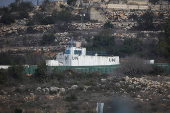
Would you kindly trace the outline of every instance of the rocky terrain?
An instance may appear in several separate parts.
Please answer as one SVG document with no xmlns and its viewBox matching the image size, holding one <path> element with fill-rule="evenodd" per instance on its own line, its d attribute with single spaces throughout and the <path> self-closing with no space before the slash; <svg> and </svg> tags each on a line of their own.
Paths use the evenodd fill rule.
<svg viewBox="0 0 170 113">
<path fill-rule="evenodd" d="M 100 74 L 97 72 L 90 74 L 79 74 L 74 71 L 66 70 L 64 76 L 67 78 L 63 79 L 54 79 L 47 82 L 43 83 L 30 82 L 28 78 L 27 82 L 22 84 L 16 84 L 12 86 L 3 86 L 0 92 L 0 112 L 5 113 L 14 112 L 14 109 L 22 109 L 23 113 L 31 113 L 35 112 L 42 113 L 48 112 L 53 113 L 95 113 L 96 107 L 97 102 L 104 102 L 104 113 L 118 113 L 122 109 L 126 110 L 126 113 L 170 113 L 170 75 L 143 75 L 137 78 L 135 77 L 123 76 L 121 77 L 114 73 L 110 74 Z"/>
</svg>

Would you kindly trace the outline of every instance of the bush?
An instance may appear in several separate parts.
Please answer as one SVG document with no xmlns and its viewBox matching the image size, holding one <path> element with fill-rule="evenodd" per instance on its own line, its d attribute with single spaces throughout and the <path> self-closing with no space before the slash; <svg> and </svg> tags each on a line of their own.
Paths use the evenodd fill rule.
<svg viewBox="0 0 170 113">
<path fill-rule="evenodd" d="M 22 3 L 18 4 L 15 2 L 10 4 L 9 7 L 11 7 L 11 11 L 13 12 L 20 11 L 28 12 L 33 10 L 34 6 L 33 6 L 32 2 L 26 1 L 24 2 L 20 2 Z"/>
<path fill-rule="evenodd" d="M 68 95 L 65 99 L 65 101 L 69 101 L 69 102 L 73 101 L 77 101 L 77 96 L 73 93 L 71 93 L 69 97 Z"/>
<path fill-rule="evenodd" d="M 7 80 L 7 74 L 5 70 L 4 69 L 0 69 L 0 84 L 4 84 Z"/>
<path fill-rule="evenodd" d="M 46 16 L 48 17 L 44 17 L 40 22 L 41 24 L 46 25 L 50 24 L 54 24 L 54 22 L 52 16 Z"/>
<path fill-rule="evenodd" d="M 146 74 L 150 73 L 151 70 L 152 72 L 152 66 L 148 64 L 145 64 L 143 60 L 140 58 L 136 56 L 132 56 L 130 57 L 126 57 L 124 60 L 124 62 L 122 62 L 120 67 L 118 68 L 118 72 L 119 71 L 124 74 L 127 75 L 134 77 L 134 76 L 138 76 L 142 74 Z"/>
<path fill-rule="evenodd" d="M 20 11 L 22 12 L 19 12 L 20 18 L 19 16 L 20 19 L 24 18 L 28 18 L 29 16 L 28 12 L 24 11 Z"/>
<path fill-rule="evenodd" d="M 164 71 L 162 68 L 156 65 L 153 65 L 152 68 L 154 70 L 150 71 L 150 74 L 157 75 L 162 74 Z"/>
<path fill-rule="evenodd" d="M 109 21 L 105 23 L 104 26 L 105 29 L 113 28 L 113 23 L 112 25 L 110 21 Z"/>
<path fill-rule="evenodd" d="M 45 62 L 42 62 L 37 65 L 37 69 L 35 70 L 35 74 L 33 75 L 36 80 L 36 81 L 40 82 L 44 82 L 47 78 L 47 67 Z"/>
<path fill-rule="evenodd" d="M 28 26 L 30 27 L 27 27 L 27 33 L 36 33 L 37 31 L 35 28 L 34 30 L 32 26 Z"/>
<path fill-rule="evenodd" d="M 153 20 L 154 16 L 154 13 L 150 11 L 145 12 L 142 16 L 141 15 L 138 21 L 138 28 L 141 30 L 153 30 L 154 28 Z"/>
<path fill-rule="evenodd" d="M 34 21 L 33 20 L 29 20 L 26 24 L 26 26 L 33 26 L 34 25 Z"/>
<path fill-rule="evenodd" d="M 67 4 L 69 5 L 73 5 L 74 6 L 77 0 L 67 0 Z"/>
<path fill-rule="evenodd" d="M 13 17 L 10 13 L 6 13 L 2 15 L 0 22 L 6 24 L 6 25 L 10 25 L 11 23 L 15 23 L 14 15 Z"/>
<path fill-rule="evenodd" d="M 72 15 L 70 11 L 66 10 L 62 10 L 61 12 L 58 12 L 58 19 L 64 21 L 70 22 L 72 17 Z"/>
<path fill-rule="evenodd" d="M 66 113 L 77 113 L 74 111 L 70 110 Z"/>
<path fill-rule="evenodd" d="M 22 109 L 18 108 L 15 108 L 15 113 L 22 113 Z"/>
<path fill-rule="evenodd" d="M 52 34 L 45 34 L 42 38 L 41 44 L 44 45 L 53 43 L 55 39 L 55 36 Z"/>
<path fill-rule="evenodd" d="M 8 68 L 8 73 L 9 77 L 14 79 L 19 82 L 22 82 L 24 75 L 24 67 L 21 65 L 12 65 L 12 66 Z"/>
</svg>

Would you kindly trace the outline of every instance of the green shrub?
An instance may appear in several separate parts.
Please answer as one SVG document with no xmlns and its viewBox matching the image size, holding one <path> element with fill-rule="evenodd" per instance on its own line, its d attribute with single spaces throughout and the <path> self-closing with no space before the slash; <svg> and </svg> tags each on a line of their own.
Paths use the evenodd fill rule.
<svg viewBox="0 0 170 113">
<path fill-rule="evenodd" d="M 22 109 L 18 108 L 15 108 L 15 113 L 22 113 Z"/>
<path fill-rule="evenodd" d="M 37 65 L 37 70 L 36 68 L 35 72 L 33 76 L 36 80 L 36 81 L 41 82 L 45 82 L 43 81 L 47 80 L 48 75 L 47 74 L 47 67 L 45 62 L 42 62 Z"/>
<path fill-rule="evenodd" d="M 41 43 L 43 45 L 50 44 L 54 42 L 55 38 L 56 37 L 52 34 L 46 34 L 44 35 L 43 35 Z"/>
<path fill-rule="evenodd" d="M 7 80 L 7 75 L 6 77 L 7 74 L 5 70 L 4 69 L 0 69 L 0 84 L 4 84 Z"/>
<path fill-rule="evenodd" d="M 70 110 L 66 113 L 77 113 L 74 111 Z"/>
<path fill-rule="evenodd" d="M 157 75 L 162 74 L 164 72 L 163 68 L 160 67 L 156 65 L 153 65 L 152 67 L 152 71 L 151 69 L 150 74 Z"/>
<path fill-rule="evenodd" d="M 32 26 L 28 26 L 30 27 L 27 27 L 27 33 L 36 33 L 37 31 L 35 28 L 34 30 Z"/>
<path fill-rule="evenodd" d="M 21 89 L 17 88 L 13 91 L 20 94 L 24 93 L 23 92 Z"/>
<path fill-rule="evenodd" d="M 73 5 L 74 6 L 77 0 L 67 0 L 67 4 L 69 5 Z"/>
<path fill-rule="evenodd" d="M 26 24 L 28 26 L 33 26 L 34 25 L 34 21 L 33 20 L 29 20 Z"/>
<path fill-rule="evenodd" d="M 50 95 L 57 94 L 57 91 L 50 91 L 49 93 Z"/>
<path fill-rule="evenodd" d="M 104 25 L 105 30 L 106 29 L 113 28 L 113 23 L 112 25 L 110 21 L 107 21 Z"/>
<path fill-rule="evenodd" d="M 10 23 L 15 23 L 15 20 L 14 15 L 13 17 L 10 13 L 6 13 L 2 15 L 0 22 L 1 22 L 7 25 L 12 24 Z"/>
<path fill-rule="evenodd" d="M 73 101 L 77 101 L 77 96 L 73 93 L 72 93 L 64 99 L 66 100 L 64 101 L 69 101 L 69 102 Z"/>
<path fill-rule="evenodd" d="M 46 25 L 50 24 L 54 24 L 54 22 L 52 16 L 46 16 L 48 17 L 44 17 L 40 22 L 41 24 Z"/>
<path fill-rule="evenodd" d="M 19 12 L 20 18 L 19 16 L 20 19 L 24 18 L 28 18 L 29 16 L 28 12 L 24 11 L 20 11 L 22 12 Z"/>
<path fill-rule="evenodd" d="M 12 66 L 8 68 L 8 76 L 16 80 L 17 81 L 22 82 L 25 72 L 24 74 L 24 67 L 21 65 L 12 65 Z"/>
</svg>

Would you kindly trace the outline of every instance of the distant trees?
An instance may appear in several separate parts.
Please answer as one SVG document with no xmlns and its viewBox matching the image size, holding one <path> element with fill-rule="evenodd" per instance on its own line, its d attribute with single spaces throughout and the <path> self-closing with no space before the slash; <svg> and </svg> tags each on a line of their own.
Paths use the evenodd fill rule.
<svg viewBox="0 0 170 113">
<path fill-rule="evenodd" d="M 92 46 L 87 46 L 87 49 L 90 50 L 101 51 L 105 51 L 109 53 L 109 54 L 113 53 L 113 47 L 115 47 L 115 38 L 114 37 L 109 35 L 109 31 L 107 30 L 103 30 L 100 34 L 94 37 Z"/>
<path fill-rule="evenodd" d="M 17 11 L 21 12 L 20 11 L 24 12 L 28 12 L 32 11 L 34 7 L 32 3 L 33 2 L 26 1 L 24 2 L 22 2 L 19 4 L 16 2 L 10 4 L 9 7 L 11 7 L 11 10 L 9 11 L 14 12 L 19 12 Z"/>
<path fill-rule="evenodd" d="M 74 6 L 77 0 L 67 0 L 67 4 L 69 5 L 73 5 Z"/>
<path fill-rule="evenodd" d="M 170 18 L 166 21 L 165 26 L 165 30 L 163 38 L 160 43 L 161 52 L 166 58 L 170 59 Z"/>
<path fill-rule="evenodd" d="M 59 12 L 55 9 L 55 11 L 54 9 L 51 15 L 52 16 L 48 16 L 41 13 L 36 13 L 31 21 L 30 19 L 29 22 L 33 21 L 32 22 L 32 24 L 40 24 L 45 25 L 57 23 L 58 21 L 62 22 L 60 21 L 66 22 L 70 22 L 72 19 L 72 15 L 70 11 L 63 9 L 63 10 Z"/>
<path fill-rule="evenodd" d="M 150 3 L 155 4 L 159 2 L 161 0 L 149 0 Z"/>
<path fill-rule="evenodd" d="M 15 20 L 14 16 L 9 13 L 4 13 L 1 18 L 0 21 L 2 23 L 7 24 L 5 25 L 10 25 L 10 24 L 15 22 Z"/>
<path fill-rule="evenodd" d="M 122 46 L 120 47 L 119 52 L 121 53 L 118 53 L 122 56 L 130 55 L 136 53 L 142 52 L 143 50 L 142 46 L 143 46 L 142 42 L 138 39 L 135 39 L 131 38 L 129 39 L 125 39 Z"/>
<path fill-rule="evenodd" d="M 0 22 L 5 24 L 8 25 L 15 22 L 15 18 L 16 19 L 28 18 L 29 16 L 28 12 L 33 10 L 34 7 L 33 6 L 32 2 L 24 1 L 26 2 L 22 2 L 19 4 L 16 2 L 10 4 L 9 7 L 11 8 L 6 7 L 2 9 L 2 19 L 1 17 Z M 18 13 L 14 15 L 13 13 L 12 15 L 12 12 L 16 12 Z"/>
<path fill-rule="evenodd" d="M 141 30 L 153 30 L 154 28 L 153 19 L 154 17 L 154 13 L 152 11 L 148 11 L 146 12 L 141 16 L 139 17 L 138 22 L 138 28 Z"/>
</svg>

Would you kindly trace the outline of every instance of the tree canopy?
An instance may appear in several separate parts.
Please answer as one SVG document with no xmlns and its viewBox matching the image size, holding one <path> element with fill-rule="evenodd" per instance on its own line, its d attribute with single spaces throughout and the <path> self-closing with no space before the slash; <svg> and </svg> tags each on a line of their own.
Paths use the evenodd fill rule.
<svg viewBox="0 0 170 113">
<path fill-rule="evenodd" d="M 148 11 L 146 12 L 141 16 L 140 17 L 138 21 L 138 28 L 142 30 L 153 30 L 154 28 L 154 24 L 153 23 L 154 13 L 152 11 Z"/>
<path fill-rule="evenodd" d="M 44 45 L 48 44 L 52 44 L 50 43 L 54 42 L 55 38 L 56 37 L 52 34 L 46 34 L 44 35 L 43 35 L 41 43 Z"/>
<path fill-rule="evenodd" d="M 166 21 L 165 25 L 165 29 L 164 36 L 161 42 L 160 43 L 161 52 L 162 52 L 165 57 L 169 59 L 170 55 L 170 18 Z"/>
</svg>

